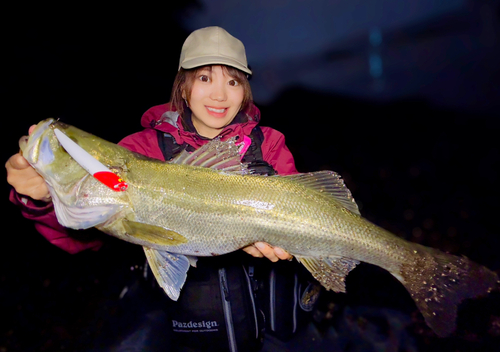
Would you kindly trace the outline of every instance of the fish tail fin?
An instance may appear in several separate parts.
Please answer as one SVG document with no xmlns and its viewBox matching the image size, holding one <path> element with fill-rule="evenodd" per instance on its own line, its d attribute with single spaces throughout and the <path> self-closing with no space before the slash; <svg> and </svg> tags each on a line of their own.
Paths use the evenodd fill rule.
<svg viewBox="0 0 500 352">
<path fill-rule="evenodd" d="M 403 284 L 409 292 L 423 316 L 426 322 L 439 337 L 447 337 L 455 330 L 458 306 L 463 300 L 486 295 L 500 286 L 497 274 L 485 267 L 473 262 L 466 258 L 447 254 L 434 249 L 418 246 L 414 253 L 413 260 L 401 265 L 399 276 L 395 275 Z"/>
</svg>

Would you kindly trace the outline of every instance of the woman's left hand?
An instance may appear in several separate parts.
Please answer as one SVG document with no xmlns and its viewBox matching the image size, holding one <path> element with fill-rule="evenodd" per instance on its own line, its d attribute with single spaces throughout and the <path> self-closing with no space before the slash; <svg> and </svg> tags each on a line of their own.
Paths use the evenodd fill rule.
<svg viewBox="0 0 500 352">
<path fill-rule="evenodd" d="M 276 262 L 281 259 L 282 260 L 291 260 L 293 256 L 281 248 L 277 247 L 273 247 L 268 244 L 264 242 L 257 242 L 252 245 L 242 248 L 245 252 L 255 257 L 265 257 L 272 261 L 272 262 Z"/>
</svg>

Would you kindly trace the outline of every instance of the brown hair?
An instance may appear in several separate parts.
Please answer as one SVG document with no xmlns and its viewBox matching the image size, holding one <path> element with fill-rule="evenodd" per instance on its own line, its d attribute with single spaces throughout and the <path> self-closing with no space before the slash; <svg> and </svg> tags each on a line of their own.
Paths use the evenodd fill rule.
<svg viewBox="0 0 500 352">
<path fill-rule="evenodd" d="M 183 123 L 185 123 L 184 119 L 186 104 L 182 96 L 183 91 L 189 92 L 186 97 L 188 101 L 190 94 L 195 79 L 199 71 L 207 68 L 211 69 L 212 65 L 208 65 L 186 70 L 182 68 L 178 71 L 173 85 L 170 102 L 180 115 L 182 119 Z M 240 110 L 241 111 L 245 111 L 253 101 L 253 98 L 250 85 L 246 73 L 230 66 L 220 65 L 227 75 L 237 80 L 243 87 L 244 91 L 244 95 Z"/>
</svg>

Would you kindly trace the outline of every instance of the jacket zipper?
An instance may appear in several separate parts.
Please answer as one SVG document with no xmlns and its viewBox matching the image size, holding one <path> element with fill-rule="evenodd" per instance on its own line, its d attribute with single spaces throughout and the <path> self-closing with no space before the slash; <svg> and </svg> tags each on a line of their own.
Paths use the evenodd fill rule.
<svg viewBox="0 0 500 352">
<path fill-rule="evenodd" d="M 248 270 L 248 274 L 244 264 L 243 267 L 247 281 L 248 286 L 250 294 L 250 298 L 252 303 L 252 309 L 254 317 L 255 326 L 256 338 L 260 337 L 259 336 L 259 329 L 257 315 L 255 303 L 254 299 L 255 289 L 253 281 L 254 279 L 254 268 L 253 266 L 249 266 Z"/>
<path fill-rule="evenodd" d="M 293 333 L 295 333 L 297 329 L 297 316 L 298 298 L 298 294 L 300 290 L 300 286 L 298 283 L 298 278 L 296 273 L 294 276 L 294 297 L 293 316 Z"/>
<path fill-rule="evenodd" d="M 229 348 L 231 352 L 237 352 L 237 348 L 233 323 L 232 319 L 231 308 L 229 293 L 227 282 L 226 272 L 224 268 L 219 268 L 219 278 L 221 293 L 222 302 L 225 320 L 227 333 L 228 336 Z"/>
<path fill-rule="evenodd" d="M 274 269 L 271 270 L 269 281 L 270 279 L 270 296 L 269 294 L 270 303 L 269 301 L 270 307 L 270 327 L 272 331 L 275 331 L 275 276 Z"/>
</svg>

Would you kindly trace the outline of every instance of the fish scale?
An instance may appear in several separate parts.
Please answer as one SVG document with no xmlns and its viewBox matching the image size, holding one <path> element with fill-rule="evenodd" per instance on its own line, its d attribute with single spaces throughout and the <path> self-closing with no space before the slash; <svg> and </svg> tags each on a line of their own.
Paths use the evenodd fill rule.
<svg viewBox="0 0 500 352">
<path fill-rule="evenodd" d="M 395 276 L 409 292 L 429 326 L 440 336 L 447 336 L 454 331 L 458 304 L 465 299 L 484 295 L 498 288 L 498 277 L 494 272 L 465 258 L 451 255 L 407 241 L 364 219 L 360 214 L 351 194 L 337 174 L 331 171 L 285 176 L 250 175 L 240 158 L 234 139 L 223 142 L 216 139 L 190 154 L 185 151 L 168 163 L 150 159 L 63 123 L 47 120 L 40 123 L 27 142 L 23 141 L 21 147 L 24 156 L 46 181 L 49 187 L 58 219 L 62 225 L 78 229 L 94 227 L 118 238 L 143 246 L 150 266 L 159 284 L 172 299 L 178 299 L 190 266 L 195 264 L 195 257 L 220 255 L 234 251 L 258 241 L 263 241 L 286 250 L 302 263 L 325 288 L 345 293 L 345 277 L 360 261 L 379 266 Z M 127 191 L 115 192 L 92 177 L 60 146 L 53 131 L 54 127 L 63 132 L 107 168 L 116 172 L 127 184 Z"/>
</svg>

